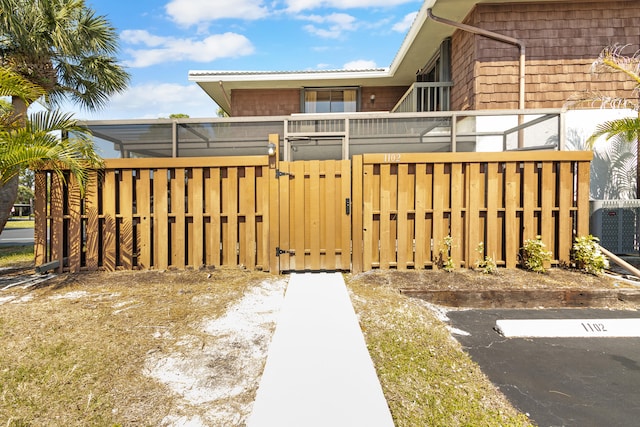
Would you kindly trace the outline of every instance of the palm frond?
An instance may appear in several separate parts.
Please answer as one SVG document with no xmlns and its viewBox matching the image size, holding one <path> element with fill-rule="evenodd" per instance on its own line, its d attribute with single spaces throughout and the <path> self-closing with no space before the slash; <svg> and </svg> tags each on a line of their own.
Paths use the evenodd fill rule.
<svg viewBox="0 0 640 427">
<path fill-rule="evenodd" d="M 0 67 L 0 96 L 6 96 L 10 97 L 15 96 L 20 98 L 28 104 L 46 95 L 46 91 L 41 87 L 29 81 L 6 67 Z"/>
<path fill-rule="evenodd" d="M 587 140 L 587 143 L 591 148 L 599 138 L 603 136 L 608 140 L 614 137 L 619 136 L 628 141 L 633 141 L 637 140 L 638 134 L 640 131 L 640 118 L 623 118 L 609 121 L 599 124 L 594 132 Z"/>
<path fill-rule="evenodd" d="M 54 111 L 42 111 L 31 115 L 24 127 L 0 130 L 0 182 L 6 182 L 25 168 L 36 170 L 45 168 L 52 170 L 64 178 L 63 171 L 68 170 L 78 181 L 81 191 L 84 191 L 90 169 L 100 169 L 103 165 L 103 161 L 96 152 L 88 130 L 79 126 L 71 114 Z M 73 136 L 69 138 L 60 138 L 59 131 L 67 133 Z"/>
</svg>

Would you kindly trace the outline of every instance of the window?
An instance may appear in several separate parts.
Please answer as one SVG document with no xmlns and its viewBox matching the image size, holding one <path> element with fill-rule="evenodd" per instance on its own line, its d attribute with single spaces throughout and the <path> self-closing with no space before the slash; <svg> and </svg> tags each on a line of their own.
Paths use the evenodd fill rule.
<svg viewBox="0 0 640 427">
<path fill-rule="evenodd" d="M 317 89 L 304 89 L 304 107 L 303 111 L 306 113 L 325 113 L 348 112 L 357 112 L 357 102 L 358 88 L 319 88 Z"/>
</svg>

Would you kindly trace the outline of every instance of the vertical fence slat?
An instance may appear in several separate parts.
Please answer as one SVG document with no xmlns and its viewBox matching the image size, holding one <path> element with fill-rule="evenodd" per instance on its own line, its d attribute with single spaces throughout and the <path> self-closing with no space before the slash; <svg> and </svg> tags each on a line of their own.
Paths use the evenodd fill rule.
<svg viewBox="0 0 640 427">
<path fill-rule="evenodd" d="M 572 172 L 572 166 L 570 162 L 561 162 L 560 166 L 558 183 L 559 183 L 558 193 L 559 203 L 559 221 L 556 233 L 558 241 L 558 250 L 557 259 L 561 262 L 570 262 L 570 253 L 573 237 L 573 225 L 570 210 L 573 204 L 574 190 L 574 176 Z"/>
<path fill-rule="evenodd" d="M 189 265 L 198 268 L 202 265 L 204 261 L 203 257 L 204 251 L 204 228 L 203 205 L 204 201 L 203 186 L 203 168 L 192 168 L 190 182 L 188 199 L 190 203 L 190 212 L 192 216 L 192 229 L 189 238 L 189 247 L 191 248 L 189 261 Z"/>
<path fill-rule="evenodd" d="M 391 263 L 395 261 L 395 240 L 392 241 L 391 224 L 391 195 L 394 189 L 392 189 L 393 183 L 391 179 L 390 169 L 390 165 L 385 163 L 380 165 L 380 268 L 387 269 L 390 267 Z"/>
<path fill-rule="evenodd" d="M 420 269 L 424 268 L 428 259 L 428 255 L 426 245 L 430 244 L 430 239 L 427 238 L 426 227 L 426 211 L 427 203 L 426 198 L 427 190 L 427 183 L 426 164 L 420 163 L 416 164 L 415 181 L 416 179 L 415 201 L 415 262 L 415 268 Z"/>
<path fill-rule="evenodd" d="M 363 241 L 364 237 L 364 222 L 365 214 L 363 210 L 364 202 L 363 182 L 364 178 L 363 164 L 361 155 L 353 156 L 352 165 L 352 174 L 345 174 L 343 169 L 343 182 L 348 180 L 351 176 L 352 184 L 352 213 L 351 217 L 352 243 L 351 268 L 354 273 L 359 273 L 365 270 L 363 261 L 364 249 Z M 347 264 L 343 264 L 341 268 L 346 269 Z"/>
<path fill-rule="evenodd" d="M 451 228 L 450 233 L 454 243 L 452 250 L 452 258 L 458 267 L 464 260 L 464 235 L 462 221 L 463 195 L 464 197 L 462 164 L 457 162 L 451 164 L 451 193 L 450 198 L 451 202 Z M 467 268 L 471 267 L 473 263 L 469 264 L 469 258 L 465 264 Z"/>
<path fill-rule="evenodd" d="M 499 191 L 498 184 L 499 164 L 495 162 L 490 162 L 486 164 L 487 183 L 486 194 L 486 201 L 485 246 L 488 254 L 495 254 L 497 258 L 500 258 L 498 250 L 498 242 L 503 236 L 498 227 L 498 197 Z"/>
<path fill-rule="evenodd" d="M 374 181 L 373 177 L 374 173 L 374 169 L 373 165 L 368 164 L 363 166 L 363 192 L 364 196 L 363 205 L 363 270 L 368 270 L 372 268 L 374 247 L 374 240 L 376 243 L 375 251 L 377 249 L 378 236 L 374 236 L 373 200 L 374 198 Z"/>
<path fill-rule="evenodd" d="M 256 189 L 256 176 L 254 167 L 245 167 L 245 175 L 242 181 L 240 189 L 240 212 L 244 220 L 244 236 L 242 237 L 241 258 L 240 262 L 247 268 L 253 269 L 256 264 L 256 205 L 255 201 Z"/>
<path fill-rule="evenodd" d="M 171 229 L 171 257 L 170 264 L 175 267 L 180 268 L 184 268 L 185 264 L 185 175 L 185 168 L 174 168 L 174 177 L 171 181 L 170 191 L 171 197 L 171 216 L 173 219 L 173 226 Z"/>
<path fill-rule="evenodd" d="M 413 230 L 409 230 L 409 211 L 413 211 L 413 207 L 408 203 L 413 200 L 412 196 L 414 189 L 413 183 L 409 174 L 409 164 L 403 163 L 398 165 L 398 182 L 397 233 L 397 266 L 399 270 L 406 270 L 410 263 L 413 264 L 412 250 Z"/>
<path fill-rule="evenodd" d="M 146 269 L 151 268 L 151 214 L 150 210 L 151 198 L 150 192 L 151 188 L 150 169 L 140 169 L 138 173 L 138 177 L 136 185 L 136 213 L 138 217 L 137 233 L 137 261 L 139 268 Z"/>
<path fill-rule="evenodd" d="M 590 162 L 581 161 L 583 162 L 578 162 L 577 181 L 577 195 L 576 206 L 577 210 L 576 214 L 578 218 L 577 221 L 577 236 L 585 236 L 589 234 L 589 216 L 585 213 L 589 211 L 590 185 Z"/>
<path fill-rule="evenodd" d="M 320 172 L 319 168 L 320 164 L 318 161 L 311 161 L 309 164 L 309 200 L 310 206 L 308 214 L 310 222 L 310 268 L 315 271 L 320 270 L 321 263 L 320 256 L 320 205 L 320 199 L 324 197 L 320 192 Z"/>
<path fill-rule="evenodd" d="M 34 230 L 34 260 L 36 267 L 48 261 L 47 256 L 47 205 L 49 201 L 47 187 L 47 172 L 41 171 L 37 171 L 35 175 L 34 213 L 35 217 Z"/>
<path fill-rule="evenodd" d="M 265 271 L 270 271 L 277 273 L 278 271 L 270 269 L 270 253 L 269 249 L 270 245 L 270 219 L 271 215 L 270 208 L 270 171 L 268 166 L 264 165 L 256 169 L 259 173 L 259 177 L 256 178 L 256 201 L 257 203 L 256 210 L 259 215 L 258 222 L 256 226 L 256 235 L 258 240 L 256 250 L 257 252 L 256 257 L 257 267 Z M 277 237 L 277 228 L 274 233 Z"/>
<path fill-rule="evenodd" d="M 223 265 L 237 265 L 238 229 L 238 167 L 227 167 L 227 178 L 223 180 L 222 189 L 223 187 L 223 215 L 225 215 L 227 220 L 226 225 L 223 230 Z"/>
<path fill-rule="evenodd" d="M 80 189 L 77 181 L 74 175 L 69 176 L 68 195 L 68 209 L 69 213 L 68 232 L 67 238 L 68 240 L 68 255 L 69 271 L 74 272 L 80 271 L 81 265 L 81 255 L 83 247 L 81 232 L 82 225 L 81 208 L 81 198 Z"/>
<path fill-rule="evenodd" d="M 443 163 L 435 163 L 433 166 L 433 195 L 432 193 L 433 213 L 432 237 L 433 239 L 433 253 L 434 261 L 439 257 L 439 250 L 444 241 L 445 236 L 448 234 L 448 230 L 445 231 L 444 222 L 444 195 L 443 186 L 450 183 L 445 182 L 444 165 Z"/>
<path fill-rule="evenodd" d="M 52 174 L 51 181 L 50 213 L 51 217 L 51 248 L 50 252 L 52 261 L 58 260 L 60 263 L 59 272 L 63 272 L 64 256 L 64 234 L 63 201 L 63 179 L 56 174 Z"/>
<path fill-rule="evenodd" d="M 281 237 L 280 240 L 280 248 L 285 252 L 280 255 L 280 265 L 281 270 L 289 270 L 295 268 L 299 253 L 296 253 L 295 239 L 298 231 L 303 232 L 303 230 L 297 230 L 295 226 L 295 204 L 301 201 L 296 199 L 295 187 L 297 183 L 296 177 L 290 178 L 291 168 L 289 163 L 280 162 L 281 171 L 286 174 L 279 178 L 280 182 L 280 203 L 281 207 L 280 226 Z"/>
<path fill-rule="evenodd" d="M 168 235 L 169 231 L 168 218 L 168 170 L 165 168 L 159 168 L 154 173 L 154 251 L 154 264 L 159 269 L 166 269 L 169 264 L 169 254 Z"/>
<path fill-rule="evenodd" d="M 532 239 L 539 233 L 536 226 L 535 219 L 535 208 L 537 208 L 538 195 L 537 172 L 536 174 L 537 167 L 535 162 L 528 161 L 523 163 L 523 190 L 522 194 L 523 214 L 523 225 L 522 236 L 523 240 Z"/>
<path fill-rule="evenodd" d="M 542 162 L 541 177 L 541 230 L 540 234 L 543 241 L 547 245 L 548 249 L 553 249 L 552 243 L 554 239 L 554 232 L 553 209 L 555 204 L 553 196 L 553 192 L 555 184 L 554 174 L 553 170 L 554 166 L 553 162 Z"/>
<path fill-rule="evenodd" d="M 221 224 L 221 211 L 220 188 L 221 180 L 219 167 L 212 167 L 208 169 L 209 176 L 205 183 L 205 213 L 209 219 L 205 233 L 205 242 L 206 264 L 214 266 L 220 266 Z"/>
<path fill-rule="evenodd" d="M 324 164 L 324 191 L 321 191 L 319 196 L 323 199 L 320 207 L 324 221 L 320 222 L 323 226 L 321 237 L 321 248 L 325 248 L 324 261 L 322 265 L 325 269 L 332 270 L 340 267 L 337 261 L 336 246 L 337 241 L 340 241 L 339 237 L 342 231 L 341 222 L 340 207 L 336 201 L 338 194 L 342 197 L 342 190 L 337 194 L 337 186 L 336 174 L 341 172 L 340 170 L 336 171 L 336 161 L 326 161 Z M 348 180 L 348 177 L 343 178 Z"/>
<path fill-rule="evenodd" d="M 345 213 L 344 206 L 339 203 L 337 207 L 340 212 L 340 219 L 342 217 L 340 247 L 341 249 L 340 264 L 336 267 L 343 270 L 349 270 L 351 266 L 352 251 L 351 232 L 351 217 Z M 351 206 L 353 206 L 351 179 L 351 162 L 348 160 L 344 160 L 339 163 L 341 190 L 342 196 L 341 201 L 351 200 Z"/>
<path fill-rule="evenodd" d="M 469 176 L 468 180 L 469 190 L 469 199 L 467 211 L 468 221 L 467 219 L 468 241 L 467 259 L 473 259 L 475 249 L 482 240 L 480 232 L 480 219 L 479 217 L 480 213 L 481 195 L 479 190 L 481 177 L 480 170 L 480 164 L 476 162 L 469 164 Z"/>
<path fill-rule="evenodd" d="M 268 216 L 262 221 L 265 228 L 265 234 L 269 237 L 265 239 L 266 248 L 268 252 L 265 256 L 265 263 L 268 259 L 269 270 L 273 273 L 277 274 L 281 271 L 280 262 L 280 257 L 275 253 L 280 244 L 281 229 L 280 206 L 280 180 L 276 178 L 277 166 L 277 159 L 274 159 L 272 165 L 264 168 L 264 175 L 268 180 L 268 193 L 265 191 L 264 197 L 269 197 L 265 202 L 265 212 L 268 208 Z"/>
<path fill-rule="evenodd" d="M 119 229 L 119 240 L 118 244 L 120 251 L 120 256 L 119 265 L 129 271 L 133 265 L 133 247 L 134 243 L 132 206 L 133 200 L 133 182 L 131 169 L 122 169 L 120 172 L 119 210 L 120 214 Z"/>
<path fill-rule="evenodd" d="M 115 170 L 106 170 L 103 190 L 103 222 L 103 242 L 102 246 L 103 256 L 103 268 L 108 271 L 114 271 L 117 265 L 116 250 L 117 230 L 116 225 L 117 221 L 116 210 L 116 177 Z"/>
<path fill-rule="evenodd" d="M 88 184 L 85 193 L 85 202 L 86 228 L 85 232 L 86 236 L 86 244 L 85 259 L 87 269 L 91 271 L 97 270 L 99 266 L 99 237 L 101 233 L 99 226 L 99 204 L 98 181 L 100 177 L 97 171 L 91 171 L 89 174 Z"/>
<path fill-rule="evenodd" d="M 306 240 L 305 235 L 306 230 L 305 217 L 304 213 L 308 194 L 305 194 L 305 166 L 306 162 L 296 162 L 292 164 L 294 172 L 293 189 L 293 201 L 292 206 L 295 206 L 295 210 L 291 212 L 291 222 L 294 227 L 294 239 L 289 242 L 294 245 L 295 250 L 294 265 L 290 267 L 297 270 L 302 270 L 306 269 L 306 249 L 305 244 Z"/>
<path fill-rule="evenodd" d="M 505 266 L 508 268 L 515 268 L 517 261 L 518 242 L 519 230 L 519 226 L 516 213 L 517 203 L 517 190 L 519 186 L 517 170 L 518 163 L 512 162 L 508 162 L 505 166 L 505 222 L 504 229 L 505 251 Z"/>
</svg>

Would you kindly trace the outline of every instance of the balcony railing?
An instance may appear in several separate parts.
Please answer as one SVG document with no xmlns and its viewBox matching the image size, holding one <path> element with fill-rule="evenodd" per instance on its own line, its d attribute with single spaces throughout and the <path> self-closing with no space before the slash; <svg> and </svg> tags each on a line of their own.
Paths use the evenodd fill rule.
<svg viewBox="0 0 640 427">
<path fill-rule="evenodd" d="M 262 155 L 266 153 L 269 134 L 280 134 L 280 153 L 284 160 L 347 159 L 356 154 L 379 153 L 501 151 L 521 149 L 563 149 L 565 136 L 564 111 L 557 109 L 537 110 L 496 110 L 444 112 L 398 113 L 299 114 L 287 116 L 234 118 L 86 122 L 86 126 L 90 129 L 103 151 L 103 157 L 182 157 Z"/>
<path fill-rule="evenodd" d="M 449 111 L 450 107 L 450 93 L 453 82 L 418 82 L 411 85 L 405 94 L 391 111 L 395 113 L 428 112 Z"/>
</svg>

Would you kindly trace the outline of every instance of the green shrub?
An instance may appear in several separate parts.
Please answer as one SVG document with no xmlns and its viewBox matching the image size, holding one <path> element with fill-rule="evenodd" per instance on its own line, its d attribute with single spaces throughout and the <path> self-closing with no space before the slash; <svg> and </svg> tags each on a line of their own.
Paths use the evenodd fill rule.
<svg viewBox="0 0 640 427">
<path fill-rule="evenodd" d="M 484 252 L 484 243 L 480 242 L 477 247 L 476 250 L 481 257 L 475 263 L 475 267 L 483 273 L 486 274 L 493 274 L 497 273 L 497 265 L 494 259 L 488 255 L 483 258 Z"/>
<path fill-rule="evenodd" d="M 541 236 L 536 236 L 535 239 L 526 239 L 523 246 L 520 250 L 520 263 L 523 268 L 538 273 L 546 273 L 545 263 L 551 261 L 552 252 L 547 250 L 546 251 L 546 246 L 542 241 Z"/>
<path fill-rule="evenodd" d="M 439 251 L 439 256 L 437 262 L 437 266 L 445 271 L 450 272 L 455 269 L 455 265 L 453 260 L 451 256 L 451 250 L 453 243 L 453 238 L 449 235 L 447 235 L 440 244 Z"/>
<path fill-rule="evenodd" d="M 609 267 L 609 263 L 607 257 L 601 252 L 598 238 L 591 235 L 588 236 L 576 237 L 571 253 L 571 258 L 575 267 L 587 273 L 597 275 L 601 274 L 605 269 Z"/>
</svg>

